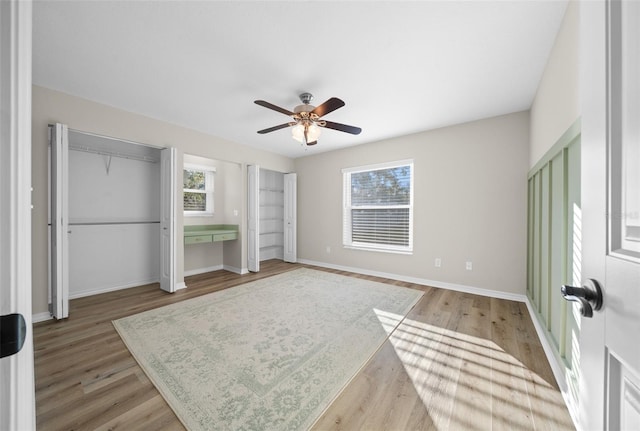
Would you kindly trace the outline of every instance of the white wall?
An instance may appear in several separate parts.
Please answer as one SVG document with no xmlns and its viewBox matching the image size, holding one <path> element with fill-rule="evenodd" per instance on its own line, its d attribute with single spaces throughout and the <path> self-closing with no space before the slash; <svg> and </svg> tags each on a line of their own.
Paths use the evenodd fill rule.
<svg viewBox="0 0 640 431">
<path fill-rule="evenodd" d="M 175 147 L 179 150 L 178 161 L 181 170 L 183 153 L 238 163 L 242 166 L 241 187 L 244 196 L 246 188 L 245 164 L 256 163 L 270 169 L 286 172 L 293 171 L 293 161 L 288 158 L 256 149 L 178 126 L 38 86 L 32 86 L 32 174 L 33 192 L 32 233 L 33 267 L 32 272 L 33 314 L 47 313 L 48 253 L 47 236 L 47 149 L 48 145 L 47 125 L 57 122 L 65 123 L 73 129 L 160 147 Z M 241 266 L 246 260 L 246 249 L 243 245 L 243 233 L 246 228 L 246 203 L 242 201 L 237 223 L 242 227 L 239 241 L 227 241 L 233 243 L 228 254 L 225 246 L 224 260 L 230 259 L 229 264 Z M 178 281 L 181 281 L 184 270 L 184 252 L 183 241 L 177 240 L 177 263 Z M 183 217 L 178 217 L 177 223 L 178 239 L 183 235 Z M 177 175 L 176 188 L 182 187 L 182 175 Z M 182 202 L 178 200 L 177 205 L 180 215 L 182 210 Z"/>
<path fill-rule="evenodd" d="M 529 112 L 521 112 L 354 147 L 347 149 L 296 159 L 295 165 L 298 176 L 298 257 L 303 260 L 437 282 L 441 285 L 456 285 L 520 295 L 525 294 L 526 248 L 526 187 L 528 156 Z M 342 247 L 342 168 L 351 167 L 414 158 L 414 252 L 411 256 L 347 249 Z M 464 270 L 467 259 L 473 262 L 473 271 Z M 443 259 L 441 268 L 434 267 L 435 257 Z"/>
<path fill-rule="evenodd" d="M 529 168 L 533 167 L 575 121 L 580 115 L 579 100 L 579 2 L 575 0 L 569 2 L 565 15 L 548 60 L 531 109 L 530 126 L 530 141 Z"/>
</svg>

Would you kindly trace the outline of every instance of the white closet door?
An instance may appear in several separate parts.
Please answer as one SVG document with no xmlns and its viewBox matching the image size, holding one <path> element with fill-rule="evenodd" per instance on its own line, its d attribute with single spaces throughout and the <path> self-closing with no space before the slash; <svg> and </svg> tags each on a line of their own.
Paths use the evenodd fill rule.
<svg viewBox="0 0 640 431">
<path fill-rule="evenodd" d="M 259 249 L 259 192 L 260 188 L 259 179 L 259 173 L 260 169 L 258 165 L 249 165 L 248 168 L 248 252 L 248 270 L 254 272 L 258 272 L 260 268 Z"/>
<path fill-rule="evenodd" d="M 50 205 L 51 227 L 51 244 L 50 248 L 51 270 L 51 313 L 55 319 L 67 318 L 69 314 L 69 251 L 68 200 L 69 186 L 68 182 L 69 162 L 68 129 L 67 125 L 57 123 L 50 128 L 51 163 L 50 167 L 51 177 L 50 191 L 51 195 Z"/>
<path fill-rule="evenodd" d="M 297 174 L 291 173 L 289 174 L 284 174 L 284 256 L 283 260 L 286 262 L 295 263 L 297 260 L 297 199 Z"/>
<path fill-rule="evenodd" d="M 175 267 L 176 263 L 175 252 L 175 217 L 176 205 L 175 201 L 176 197 L 175 189 L 176 177 L 176 148 L 166 148 L 161 151 L 161 227 L 160 231 L 161 239 L 161 252 L 160 285 L 161 289 L 171 293 L 175 292 L 176 288 L 175 277 Z"/>
</svg>

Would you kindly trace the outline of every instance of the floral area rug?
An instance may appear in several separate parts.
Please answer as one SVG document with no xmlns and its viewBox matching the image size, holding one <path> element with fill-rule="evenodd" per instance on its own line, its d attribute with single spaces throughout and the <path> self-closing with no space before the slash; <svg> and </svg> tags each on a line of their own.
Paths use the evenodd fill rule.
<svg viewBox="0 0 640 431">
<path fill-rule="evenodd" d="M 285 273 L 127 317 L 113 322 L 116 329 L 135 358 L 186 427 L 191 430 L 307 430 L 377 350 L 422 295 L 421 291 L 308 269 L 302 268 Z"/>
</svg>

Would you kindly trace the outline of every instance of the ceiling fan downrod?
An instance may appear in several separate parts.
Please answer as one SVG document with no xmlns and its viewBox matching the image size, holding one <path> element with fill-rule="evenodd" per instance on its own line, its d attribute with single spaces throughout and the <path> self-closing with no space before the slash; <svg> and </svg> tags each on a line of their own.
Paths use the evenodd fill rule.
<svg viewBox="0 0 640 431">
<path fill-rule="evenodd" d="M 310 104 L 311 100 L 313 99 L 313 95 L 310 93 L 306 92 L 299 94 L 299 97 L 303 104 Z"/>
</svg>

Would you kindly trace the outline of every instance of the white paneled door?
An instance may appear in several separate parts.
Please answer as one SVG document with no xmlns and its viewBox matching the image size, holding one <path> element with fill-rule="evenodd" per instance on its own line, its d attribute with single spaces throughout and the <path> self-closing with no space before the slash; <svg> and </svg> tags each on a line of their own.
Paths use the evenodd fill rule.
<svg viewBox="0 0 640 431">
<path fill-rule="evenodd" d="M 297 261 L 297 197 L 297 174 L 294 173 L 284 174 L 284 246 L 283 259 L 285 262 L 294 263 Z"/>
<path fill-rule="evenodd" d="M 50 146 L 50 221 L 51 225 L 50 235 L 51 296 L 50 312 L 55 319 L 63 319 L 69 317 L 69 201 L 68 197 L 69 187 L 68 181 L 69 171 L 69 154 L 68 127 L 64 124 L 57 123 L 49 126 Z"/>
<path fill-rule="evenodd" d="M 248 165 L 248 224 L 247 228 L 248 244 L 248 270 L 254 272 L 258 272 L 260 267 L 259 250 L 259 186 L 259 175 L 260 169 L 258 165 Z"/>
<path fill-rule="evenodd" d="M 579 424 L 581 429 L 640 430 L 640 306 L 640 41 L 640 1 L 595 1 L 581 2 L 582 156 L 582 186 L 583 282 L 594 278 L 602 287 L 604 300 L 602 310 L 594 312 L 593 318 L 583 318 L 580 342 L 581 368 L 579 407 Z"/>
<path fill-rule="evenodd" d="M 161 151 L 161 214 L 160 227 L 161 243 L 160 286 L 162 290 L 172 293 L 176 291 L 176 283 L 175 279 L 176 273 L 175 241 L 176 195 L 176 148 L 166 148 Z"/>
</svg>

